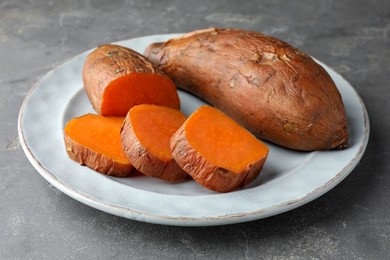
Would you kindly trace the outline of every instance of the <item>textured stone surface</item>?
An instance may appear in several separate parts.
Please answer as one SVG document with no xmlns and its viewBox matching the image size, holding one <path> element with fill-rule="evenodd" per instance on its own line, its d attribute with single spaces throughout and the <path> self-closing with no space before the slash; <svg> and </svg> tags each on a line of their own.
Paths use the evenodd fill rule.
<svg viewBox="0 0 390 260">
<path fill-rule="evenodd" d="M 0 103 L 0 235 L 0 259 L 122 259 L 126 258 L 157 259 L 297 259 L 301 258 L 338 259 L 385 259 L 390 257 L 390 164 L 389 160 L 390 150 L 389 76 L 390 72 L 390 2 L 386 0 L 306 1 L 174 1 L 93 1 L 1 0 L 0 5 Z M 52 68 L 75 55 L 100 44 L 145 35 L 173 32 L 183 32 L 211 26 L 229 26 L 260 31 L 280 38 L 300 48 L 334 68 L 353 84 L 365 103 L 370 117 L 371 133 L 366 153 L 351 175 L 331 191 L 309 204 L 281 215 L 253 222 L 226 226 L 196 228 L 163 226 L 143 223 L 112 216 L 79 203 L 53 187 L 36 172 L 23 153 L 17 135 L 17 118 L 22 101 L 34 83 Z"/>
</svg>

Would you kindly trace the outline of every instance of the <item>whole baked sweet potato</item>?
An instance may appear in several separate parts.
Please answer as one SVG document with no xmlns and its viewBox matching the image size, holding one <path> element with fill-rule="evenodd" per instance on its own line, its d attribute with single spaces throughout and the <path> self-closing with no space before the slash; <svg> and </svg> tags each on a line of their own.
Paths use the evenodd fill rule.
<svg viewBox="0 0 390 260">
<path fill-rule="evenodd" d="M 145 51 L 144 55 L 175 82 L 177 86 L 198 96 L 230 116 L 257 136 L 288 148 L 306 151 L 347 147 L 348 135 L 346 113 L 340 93 L 328 73 L 308 55 L 284 42 L 257 32 L 234 29 L 218 29 L 212 28 L 192 32 L 180 37 L 172 39 L 164 43 L 153 43 Z"/>
</svg>

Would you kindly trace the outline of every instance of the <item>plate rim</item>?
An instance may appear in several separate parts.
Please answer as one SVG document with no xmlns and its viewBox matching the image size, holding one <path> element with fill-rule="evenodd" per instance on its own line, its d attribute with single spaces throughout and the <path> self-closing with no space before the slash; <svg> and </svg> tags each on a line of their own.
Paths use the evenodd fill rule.
<svg viewBox="0 0 390 260">
<path fill-rule="evenodd" d="M 304 195 L 299 198 L 249 212 L 229 214 L 212 217 L 178 217 L 158 215 L 140 211 L 104 202 L 73 189 L 56 177 L 53 173 L 46 169 L 34 155 L 27 143 L 23 129 L 23 117 L 25 109 L 33 93 L 46 78 L 60 67 L 95 48 L 91 48 L 76 55 L 57 64 L 40 78 L 29 91 L 24 99 L 19 112 L 18 119 L 18 130 L 19 140 L 23 150 L 29 161 L 42 177 L 55 187 L 72 198 L 94 208 L 114 215 L 144 222 L 159 224 L 181 226 L 207 226 L 231 224 L 256 220 L 265 218 L 279 214 L 299 207 L 321 196 L 326 193 L 338 184 L 352 172 L 362 157 L 364 153 L 368 143 L 370 131 L 370 126 L 368 113 L 363 101 L 354 87 L 343 77 L 335 70 L 322 62 L 315 59 L 319 63 L 327 67 L 349 85 L 358 99 L 360 107 L 363 113 L 364 133 L 363 139 L 357 151 L 352 159 L 331 179 L 321 186 Z M 167 34 L 158 34 L 136 37 L 125 40 L 113 42 L 119 44 L 131 40 L 136 40 L 142 38 L 168 36 L 174 37 L 179 33 L 169 33 Z"/>
</svg>

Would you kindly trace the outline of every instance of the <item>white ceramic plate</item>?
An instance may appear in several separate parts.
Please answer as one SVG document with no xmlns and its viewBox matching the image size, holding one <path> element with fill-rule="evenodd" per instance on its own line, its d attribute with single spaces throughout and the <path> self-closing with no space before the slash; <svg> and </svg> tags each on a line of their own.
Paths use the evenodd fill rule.
<svg viewBox="0 0 390 260">
<path fill-rule="evenodd" d="M 363 102 L 350 84 L 330 68 L 322 64 L 332 77 L 342 95 L 346 108 L 350 133 L 349 148 L 337 151 L 295 152 L 270 144 L 270 152 L 265 167 L 257 179 L 242 189 L 224 195 L 207 190 L 191 180 L 183 183 L 173 184 L 149 177 L 141 176 L 126 178 L 114 178 L 103 175 L 81 166 L 68 158 L 63 141 L 63 128 L 66 122 L 72 118 L 93 111 L 82 87 L 81 69 L 88 52 L 85 52 L 51 71 L 31 89 L 20 110 L 18 128 L 20 140 L 25 153 L 32 164 L 43 177 L 58 189 L 77 200 L 100 210 L 116 215 L 140 221 L 171 225 L 194 226 L 218 225 L 236 223 L 260 219 L 284 212 L 300 206 L 318 197 L 331 189 L 351 172 L 362 156 L 367 145 L 369 133 L 369 121 Z M 168 40 L 178 34 L 167 34 L 142 37 L 116 43 L 132 48 L 141 53 L 149 43 Z M 180 92 L 182 111 L 188 114 L 204 103 L 185 92 Z"/>
</svg>

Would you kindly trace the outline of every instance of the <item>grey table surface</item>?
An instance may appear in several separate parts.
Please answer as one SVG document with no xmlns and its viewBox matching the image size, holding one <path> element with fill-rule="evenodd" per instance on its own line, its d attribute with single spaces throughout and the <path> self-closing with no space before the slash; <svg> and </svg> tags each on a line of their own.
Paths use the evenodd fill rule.
<svg viewBox="0 0 390 260">
<path fill-rule="evenodd" d="M 0 7 L 0 216 L 0 259 L 261 259 L 390 259 L 390 164 L 389 160 L 390 98 L 390 4 L 389 0 L 325 1 L 174 1 L 96 1 L 0 0 Z M 235 27 L 263 32 L 286 41 L 324 62 L 344 76 L 355 87 L 365 104 L 370 118 L 371 132 L 366 152 L 358 165 L 348 177 L 325 195 L 297 209 L 272 217 L 246 223 L 209 227 L 178 227 L 144 223 L 113 216 L 85 205 L 60 192 L 39 175 L 26 158 L 19 142 L 17 124 L 19 109 L 30 88 L 47 72 L 66 60 L 99 44 L 154 34 L 184 32 L 207 27 Z"/>
</svg>

